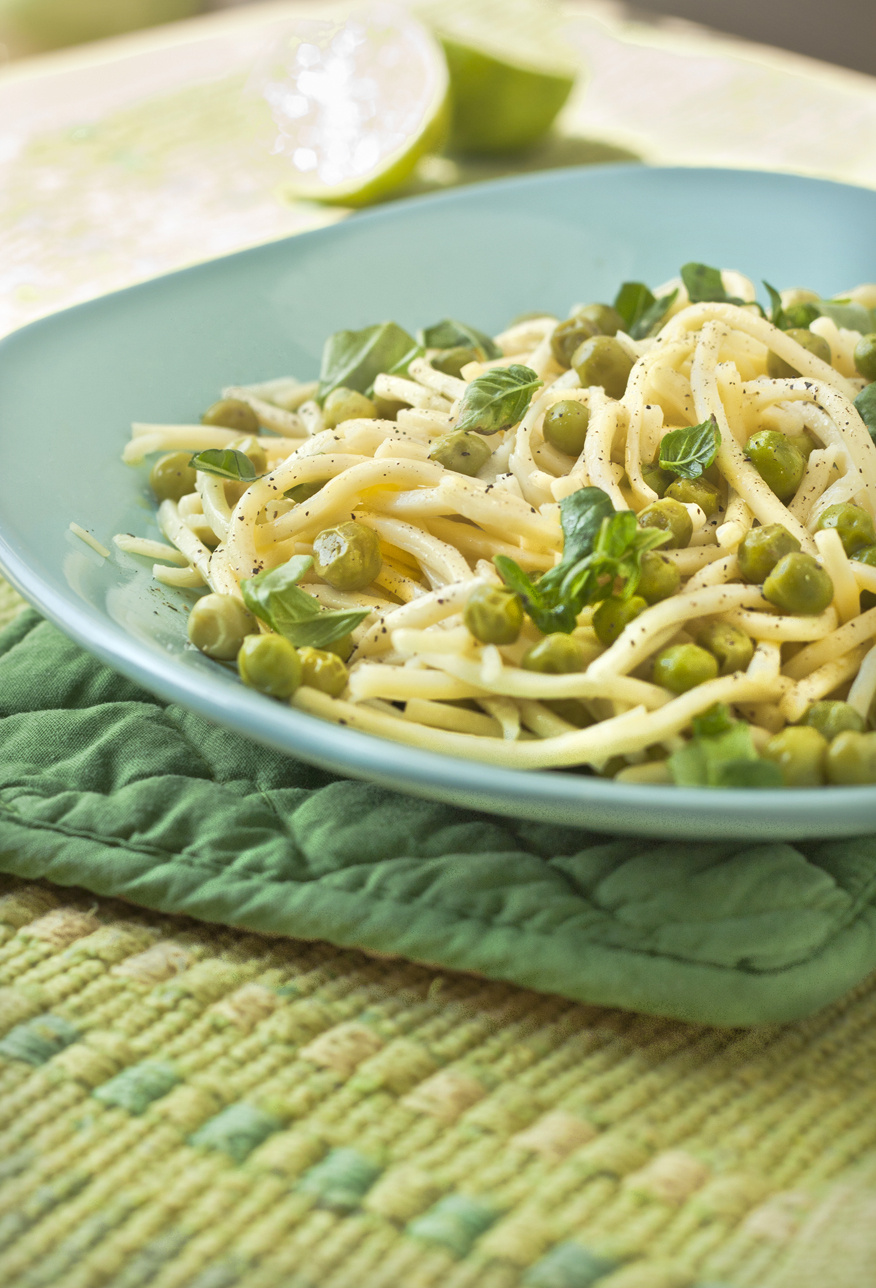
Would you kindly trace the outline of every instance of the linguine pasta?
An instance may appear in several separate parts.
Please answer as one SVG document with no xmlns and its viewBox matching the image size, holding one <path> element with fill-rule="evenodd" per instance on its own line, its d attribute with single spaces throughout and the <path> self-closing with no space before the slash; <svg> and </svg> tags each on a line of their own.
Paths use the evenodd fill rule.
<svg viewBox="0 0 876 1288">
<path fill-rule="evenodd" d="M 192 489 L 159 505 L 158 524 L 168 545 L 127 536 L 123 549 L 153 559 L 158 581 L 240 599 L 248 580 L 299 559 L 301 589 L 330 613 L 358 612 L 341 692 L 300 683 L 289 700 L 301 711 L 405 744 L 513 768 L 581 767 L 638 782 L 686 781 L 682 750 L 744 728 L 744 761 L 784 765 L 776 739 L 803 720 L 813 704 L 830 700 L 858 713 L 857 733 L 868 727 L 876 683 L 876 566 L 851 556 L 835 528 L 818 523 L 828 509 L 844 503 L 876 518 L 876 447 L 855 401 L 866 384 L 852 360 L 858 335 L 823 315 L 810 323 L 830 354 L 827 362 L 766 318 L 747 280 L 724 273 L 733 297 L 691 303 L 680 281 L 664 287 L 665 314 L 653 332 L 635 340 L 623 329 L 613 339 L 632 367 L 621 391 L 586 382 L 556 358 L 554 317 L 529 317 L 495 337 L 497 357 L 474 358 L 455 376 L 439 368 L 440 350 L 428 346 L 400 372 L 380 371 L 368 390 L 376 411 L 326 427 L 316 385 L 286 379 L 222 391 L 252 409 L 260 430 L 243 444 L 239 430 L 218 425 L 135 425 L 123 458 L 133 465 L 158 452 L 248 451 L 265 465 L 252 480 L 235 481 L 198 468 Z M 576 670 L 533 669 L 526 659 L 544 637 L 523 591 L 562 564 L 571 504 L 599 488 L 607 512 L 641 514 L 660 501 L 661 450 L 668 434 L 693 427 L 712 437 L 715 458 L 699 466 L 717 498 L 713 513 L 688 500 L 689 541 L 653 537 L 678 583 L 670 596 L 645 603 L 613 633 L 598 629 L 601 598 L 630 602 L 643 555 L 630 554 L 630 586 L 621 574 L 574 606 L 566 629 L 581 658 Z M 740 571 L 740 552 L 751 532 L 778 524 L 830 579 L 830 600 L 813 612 L 785 608 Z M 535 389 L 513 424 L 480 437 L 484 462 L 472 476 L 437 460 L 434 445 L 458 428 L 470 386 L 487 374 L 524 370 Z M 664 683 L 657 659 L 720 623 L 746 636 L 751 645 L 745 665 L 686 686 Z M 322 532 L 352 522 L 373 532 L 380 569 L 366 587 L 334 587 L 308 561 Z M 512 564 L 524 581 L 510 584 L 526 608 L 518 634 L 509 644 L 476 637 L 465 610 L 476 588 L 504 588 Z M 803 476 L 782 500 L 749 454 L 751 436 L 767 430 L 805 447 Z M 573 401 L 590 413 L 583 446 L 575 456 L 558 449 L 543 433 L 546 412 Z M 767 373 L 771 354 L 793 372 L 777 378 Z M 861 288 L 851 296 L 871 309 L 875 288 Z M 699 779 L 761 785 L 756 776 Z"/>
</svg>

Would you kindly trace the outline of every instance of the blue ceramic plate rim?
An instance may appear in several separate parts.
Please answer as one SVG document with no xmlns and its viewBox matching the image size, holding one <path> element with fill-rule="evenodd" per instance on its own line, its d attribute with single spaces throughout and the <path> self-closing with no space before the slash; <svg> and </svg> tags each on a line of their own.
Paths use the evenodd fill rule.
<svg viewBox="0 0 876 1288">
<path fill-rule="evenodd" d="M 876 789 L 830 788 L 822 792 L 718 791 L 647 787 L 553 771 L 515 771 L 416 749 L 327 723 L 261 698 L 220 673 L 181 667 L 177 659 L 148 646 L 70 589 L 53 584 L 4 514 L 0 518 L 0 567 L 17 590 L 50 620 L 98 658 L 167 701 L 175 701 L 236 732 L 330 770 L 460 806 L 525 818 L 577 825 L 587 830 L 697 839 L 794 839 L 863 834 L 876 824 Z M 665 169 L 613 165 L 533 174 L 411 199 L 360 214 L 331 226 L 199 264 L 88 302 L 33 323 L 0 341 L 0 384 L 29 346 L 52 345 L 127 300 L 147 304 L 149 292 L 191 287 L 212 276 L 218 287 L 234 266 L 314 252 L 328 260 L 350 228 L 379 245 L 428 216 L 455 217 L 485 200 L 496 205 L 574 196 L 599 198 L 610 189 L 631 201 L 643 201 L 667 186 L 709 197 L 729 181 L 774 193 L 832 193 L 840 204 L 855 194 L 876 209 L 876 192 L 823 181 L 756 171 Z M 88 505 L 74 517 L 88 523 Z"/>
</svg>

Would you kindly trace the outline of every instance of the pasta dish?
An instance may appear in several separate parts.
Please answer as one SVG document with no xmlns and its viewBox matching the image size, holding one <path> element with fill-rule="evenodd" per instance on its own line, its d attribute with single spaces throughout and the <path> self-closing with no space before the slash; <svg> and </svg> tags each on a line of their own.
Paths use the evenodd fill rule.
<svg viewBox="0 0 876 1288">
<path fill-rule="evenodd" d="M 429 750 L 519 769 L 566 768 L 638 783 L 760 787 L 876 783 L 876 444 L 876 286 L 861 286 L 829 301 L 803 290 L 769 292 L 763 307 L 751 282 L 736 273 L 688 263 L 678 279 L 653 292 L 642 283 L 623 283 L 613 303 L 576 306 L 564 320 L 538 313 L 521 317 L 495 337 L 448 318 L 412 335 L 393 322 L 337 333 L 326 341 L 319 382 L 284 378 L 226 389 L 197 424 L 136 424 L 123 457 L 134 466 L 149 460 L 163 542 L 120 533 L 118 546 L 153 560 L 158 581 L 197 592 L 189 621 L 189 640 L 252 687 L 311 715 Z"/>
</svg>

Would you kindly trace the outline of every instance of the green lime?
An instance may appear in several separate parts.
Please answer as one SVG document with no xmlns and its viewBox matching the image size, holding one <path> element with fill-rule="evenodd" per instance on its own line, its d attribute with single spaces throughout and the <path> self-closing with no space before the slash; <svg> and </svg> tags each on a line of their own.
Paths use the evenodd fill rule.
<svg viewBox="0 0 876 1288">
<path fill-rule="evenodd" d="M 112 37 L 138 29 L 193 16 L 202 6 L 200 0 L 128 0 L 124 3 L 107 4 L 99 0 L 0 0 L 0 40 L 8 40 L 21 53 L 52 49 Z"/>
<path fill-rule="evenodd" d="M 502 154 L 529 147 L 546 133 L 571 92 L 580 67 L 562 36 L 562 12 L 551 0 L 428 0 L 416 9 L 439 38 L 444 49 L 450 74 L 451 106 L 450 147 L 453 151 L 476 154 Z"/>
<path fill-rule="evenodd" d="M 419 20 L 400 11 L 376 8 L 341 19 L 309 23 L 283 38 L 250 82 L 267 104 L 278 132 L 272 150 L 288 156 L 293 171 L 287 186 L 290 196 L 349 206 L 364 206 L 380 199 L 405 182 L 423 156 L 441 149 L 448 129 L 448 71 L 439 43 Z"/>
</svg>

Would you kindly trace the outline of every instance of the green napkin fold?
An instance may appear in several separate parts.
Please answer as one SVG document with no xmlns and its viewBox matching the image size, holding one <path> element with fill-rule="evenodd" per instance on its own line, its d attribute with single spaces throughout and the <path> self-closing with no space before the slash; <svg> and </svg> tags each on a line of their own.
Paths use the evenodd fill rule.
<svg viewBox="0 0 876 1288">
<path fill-rule="evenodd" d="M 564 826 L 512 821 L 413 798 L 370 784 L 339 778 L 231 734 L 179 706 L 161 702 L 92 658 L 30 610 L 0 634 L 0 870 L 123 898 L 151 908 L 264 932 L 330 942 L 461 970 L 580 1000 L 726 1026 L 795 1019 L 828 1003 L 876 968 L 876 837 L 803 844 L 682 843 L 606 837 Z"/>
</svg>

